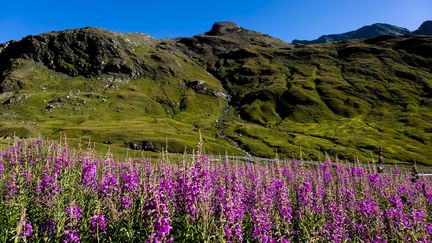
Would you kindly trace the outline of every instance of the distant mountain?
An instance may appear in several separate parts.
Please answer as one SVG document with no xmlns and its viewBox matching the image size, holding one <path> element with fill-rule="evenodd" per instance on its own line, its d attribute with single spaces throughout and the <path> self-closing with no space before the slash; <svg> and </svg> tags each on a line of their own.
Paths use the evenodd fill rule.
<svg viewBox="0 0 432 243">
<path fill-rule="evenodd" d="M 295 44 L 314 44 L 331 42 L 347 40 L 352 39 L 365 39 L 384 35 L 397 36 L 407 35 L 412 33 L 408 29 L 388 24 L 378 23 L 362 27 L 356 30 L 340 34 L 323 35 L 317 39 L 308 41 L 309 40 L 293 40 L 292 43 Z"/>
<path fill-rule="evenodd" d="M 425 21 L 417 30 L 413 32 L 413 34 L 422 35 L 432 35 L 432 21 L 428 20 L 430 21 Z"/>
<path fill-rule="evenodd" d="M 313 45 L 291 45 L 271 36 L 243 28 L 231 22 L 218 22 L 208 32 L 190 37 L 159 40 L 144 34 L 117 33 L 97 28 L 84 28 L 54 32 L 26 37 L 19 41 L 12 41 L 0 46 L 0 137 L 31 137 L 40 135 L 54 139 L 64 132 L 70 139 L 95 141 L 101 146 L 106 143 L 115 151 L 127 147 L 134 150 L 160 151 L 168 145 L 169 152 L 181 153 L 196 146 L 200 130 L 208 153 L 238 155 L 247 153 L 263 157 L 273 157 L 275 153 L 286 158 L 298 157 L 300 149 L 305 159 L 318 160 L 329 154 L 340 159 L 370 161 L 381 146 L 386 162 L 414 161 L 432 165 L 432 36 L 401 35 L 408 31 L 385 25 L 374 25 L 351 34 L 352 38 L 360 38 L 362 32 L 393 34 L 364 40 L 347 41 Z"/>
</svg>

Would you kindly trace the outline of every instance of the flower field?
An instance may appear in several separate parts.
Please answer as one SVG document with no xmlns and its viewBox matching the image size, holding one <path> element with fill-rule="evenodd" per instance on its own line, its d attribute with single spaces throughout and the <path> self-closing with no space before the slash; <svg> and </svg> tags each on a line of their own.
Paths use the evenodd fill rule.
<svg viewBox="0 0 432 243">
<path fill-rule="evenodd" d="M 393 170 L 377 173 L 372 166 L 343 164 L 326 161 L 313 166 L 306 166 L 300 161 L 276 161 L 271 163 L 221 162 L 210 160 L 204 153 L 198 152 L 194 159 L 171 163 L 164 157 L 157 163 L 130 160 L 116 161 L 109 157 L 101 159 L 89 152 L 72 153 L 64 144 L 41 140 L 19 141 L 0 153 L 0 242 L 8 242 L 178 242 L 347 242 L 430 242 L 432 231 L 432 180 L 425 178 L 414 180 L 408 175 L 397 170 Z"/>
</svg>

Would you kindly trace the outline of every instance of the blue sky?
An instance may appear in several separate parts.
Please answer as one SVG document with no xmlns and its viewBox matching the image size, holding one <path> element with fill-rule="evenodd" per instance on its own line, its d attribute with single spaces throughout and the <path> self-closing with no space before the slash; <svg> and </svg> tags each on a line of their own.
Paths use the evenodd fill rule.
<svg viewBox="0 0 432 243">
<path fill-rule="evenodd" d="M 1 2 L 0 27 L 0 43 L 12 39 L 19 39 L 27 35 L 51 31 L 88 26 L 102 27 L 113 31 L 126 32 L 143 32 L 159 38 L 185 36 L 190 36 L 207 31 L 214 22 L 225 20 L 232 21 L 243 27 L 268 34 L 289 42 L 293 39 L 313 39 L 325 34 L 346 32 L 375 22 L 388 23 L 414 30 L 425 20 L 432 19 L 432 0 L 274 0 L 244 0 L 200 1 L 190 0 L 174 1 L 170 0 L 148 1 L 133 1 L 129 0 L 113 1 L 108 0 L 100 1 L 93 0 L 62 1 L 34 0 L 6 1 Z"/>
</svg>

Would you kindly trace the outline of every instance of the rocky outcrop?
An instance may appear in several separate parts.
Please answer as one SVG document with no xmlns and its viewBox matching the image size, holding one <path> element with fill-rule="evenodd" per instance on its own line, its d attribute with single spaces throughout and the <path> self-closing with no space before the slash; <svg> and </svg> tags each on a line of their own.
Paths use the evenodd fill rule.
<svg viewBox="0 0 432 243">
<path fill-rule="evenodd" d="M 143 72 L 145 68 L 142 64 L 140 57 L 136 56 L 133 49 L 124 37 L 119 37 L 119 35 L 105 30 L 90 27 L 84 28 L 55 32 L 34 36 L 28 36 L 19 41 L 10 41 L 0 54 L 0 74 L 11 67 L 13 60 L 24 58 L 30 59 L 42 63 L 49 68 L 66 74 L 72 76 L 76 76 L 80 75 L 88 77 L 99 75 L 103 73 L 110 73 L 127 75 L 133 78 L 138 76 Z"/>
<path fill-rule="evenodd" d="M 214 24 L 213 25 L 210 31 L 209 31 L 204 34 L 209 35 L 223 35 L 229 33 L 239 33 L 245 30 L 243 29 L 234 23 L 232 22 L 225 21 L 223 22 L 218 22 Z"/>
</svg>

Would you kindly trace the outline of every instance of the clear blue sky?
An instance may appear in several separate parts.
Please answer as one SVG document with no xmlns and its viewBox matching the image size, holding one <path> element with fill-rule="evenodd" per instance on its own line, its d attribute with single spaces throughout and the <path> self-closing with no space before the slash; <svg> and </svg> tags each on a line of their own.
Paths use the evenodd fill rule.
<svg viewBox="0 0 432 243">
<path fill-rule="evenodd" d="M 19 39 L 27 35 L 51 31 L 88 26 L 102 27 L 113 31 L 126 32 L 143 32 L 159 38 L 169 37 L 188 36 L 204 32 L 210 29 L 212 23 L 223 20 L 232 21 L 243 27 L 272 35 L 288 42 L 295 38 L 300 39 L 313 39 L 323 34 L 339 33 L 355 29 L 368 24 L 379 22 L 392 24 L 414 30 L 425 20 L 432 19 L 432 0 L 281 0 L 224 0 L 220 1 L 210 0 L 195 1 L 191 0 L 173 1 L 169 0 L 149 1 L 143 0 L 139 1 L 123 0 L 117 1 L 103 0 L 58 0 L 54 1 L 40 0 L 3 0 L 1 4 L 0 25 L 0 43 L 12 39 Z"/>
</svg>

